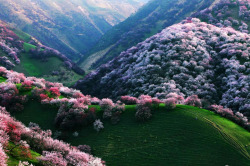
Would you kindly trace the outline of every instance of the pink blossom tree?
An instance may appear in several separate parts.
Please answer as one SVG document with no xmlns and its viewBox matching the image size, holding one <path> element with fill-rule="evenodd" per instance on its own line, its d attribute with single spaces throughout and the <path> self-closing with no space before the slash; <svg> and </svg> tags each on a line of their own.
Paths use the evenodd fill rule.
<svg viewBox="0 0 250 166">
<path fill-rule="evenodd" d="M 185 101 L 185 104 L 188 105 L 194 106 L 197 107 L 202 107 L 201 101 L 198 97 L 197 95 L 191 95 L 193 96 L 189 96 Z"/>
</svg>

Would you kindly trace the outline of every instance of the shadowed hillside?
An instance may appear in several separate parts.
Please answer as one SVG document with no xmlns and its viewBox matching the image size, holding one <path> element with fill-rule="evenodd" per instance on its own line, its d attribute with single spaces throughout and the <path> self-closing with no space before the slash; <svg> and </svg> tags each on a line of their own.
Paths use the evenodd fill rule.
<svg viewBox="0 0 250 166">
<path fill-rule="evenodd" d="M 114 27 L 106 33 L 100 40 L 95 47 L 92 48 L 90 52 L 86 53 L 88 54 L 81 59 L 79 63 L 82 68 L 86 70 L 90 70 L 92 68 L 88 68 L 90 63 L 94 69 L 101 65 L 106 63 L 110 60 L 117 56 L 123 51 L 133 46 L 151 36 L 159 32 L 165 28 L 179 22 L 193 13 L 208 7 L 212 4 L 214 0 L 153 0 L 148 3 L 135 14 L 130 17 L 123 22 Z M 89 64 L 86 67 L 85 64 Z M 93 63 L 93 58 L 95 60 Z"/>
<path fill-rule="evenodd" d="M 102 35 L 113 26 L 126 18 L 145 3 L 138 1 L 130 0 L 118 3 L 113 0 L 83 0 L 85 1 L 77 0 L 4 0 L 0 0 L 0 9 L 1 7 L 0 19 L 7 22 L 40 40 L 42 43 L 47 45 L 62 52 L 72 59 L 76 59 L 80 57 L 80 55 L 88 51 L 89 47 L 92 47 Z"/>
</svg>

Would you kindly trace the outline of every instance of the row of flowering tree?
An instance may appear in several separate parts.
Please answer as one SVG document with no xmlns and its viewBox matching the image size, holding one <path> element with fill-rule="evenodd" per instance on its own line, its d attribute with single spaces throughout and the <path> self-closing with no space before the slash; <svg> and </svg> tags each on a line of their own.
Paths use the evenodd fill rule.
<svg viewBox="0 0 250 166">
<path fill-rule="evenodd" d="M 129 96 L 123 96 L 121 97 L 121 101 L 130 105 L 132 105 L 136 104 L 136 114 L 135 116 L 138 121 L 145 121 L 149 120 L 152 116 L 152 111 L 155 109 L 159 109 L 159 104 L 164 104 L 165 109 L 168 110 L 172 110 L 177 107 L 176 106 L 177 104 L 181 104 L 188 105 L 201 108 L 205 107 L 210 110 L 221 116 L 231 120 L 245 128 L 245 129 L 250 130 L 250 123 L 248 120 L 248 118 L 241 113 L 239 112 L 234 113 L 231 109 L 227 108 L 222 107 L 224 106 L 218 105 L 212 105 L 208 106 L 203 104 L 204 102 L 200 99 L 199 99 L 197 95 L 192 95 L 188 97 L 185 99 L 180 95 L 176 93 L 168 93 L 170 94 L 166 95 L 164 99 L 161 99 L 153 98 L 150 96 L 146 95 L 142 95 L 138 98 L 133 97 Z"/>
<path fill-rule="evenodd" d="M 95 128 L 99 131 L 98 127 L 103 128 L 102 124 L 98 121 L 95 108 L 90 108 L 89 105 L 99 105 L 103 113 L 102 119 L 109 119 L 113 124 L 117 124 L 119 122 L 121 114 L 125 111 L 125 105 L 137 105 L 137 110 L 136 117 L 140 122 L 149 119 L 152 115 L 151 110 L 155 108 L 158 109 L 161 103 L 165 104 L 166 109 L 172 109 L 176 107 L 176 104 L 183 104 L 201 107 L 210 108 L 205 99 L 200 100 L 197 95 L 192 95 L 184 99 L 182 93 L 169 93 L 160 99 L 146 95 L 142 95 L 138 98 L 129 96 L 121 96 L 119 101 L 115 103 L 110 99 L 105 98 L 101 100 L 95 97 L 87 96 L 83 95 L 80 91 L 66 87 L 59 83 L 53 83 L 33 77 L 26 77 L 21 73 L 10 71 L 0 66 L 0 76 L 3 76 L 7 78 L 6 83 L 0 83 L 0 105 L 6 107 L 10 112 L 21 111 L 24 107 L 23 105 L 30 99 L 35 99 L 41 101 L 42 104 L 46 104 L 58 108 L 58 112 L 55 121 L 56 127 L 61 130 L 73 131 L 79 128 L 94 124 Z M 248 126 L 248 119 L 244 123 L 239 123 L 244 126 Z M 248 118 L 242 114 L 244 118 Z"/>
<path fill-rule="evenodd" d="M 23 42 L 7 25 L 1 21 L 0 22 L 0 48 L 5 54 L 6 52 L 7 58 L 6 56 L 0 57 L 0 64 L 7 67 L 9 69 L 14 67 L 16 65 L 9 60 L 11 59 L 17 64 L 21 63 L 20 62 L 20 58 L 19 60 L 21 49 L 22 51 L 23 46 Z"/>
<path fill-rule="evenodd" d="M 46 131 L 42 131 L 39 127 L 32 125 L 28 128 L 21 123 L 11 117 L 9 113 L 6 111 L 4 107 L 0 107 L 0 166 L 7 166 L 8 155 L 6 154 L 7 150 L 9 154 L 12 149 L 8 146 L 10 142 L 14 143 L 16 145 L 13 147 L 19 146 L 23 152 L 27 151 L 28 154 L 29 149 L 35 150 L 43 155 L 41 157 L 37 158 L 40 164 L 47 166 L 77 166 L 81 165 L 92 166 L 101 166 L 105 163 L 99 158 L 94 157 L 87 153 L 83 152 L 79 149 L 64 142 L 51 138 L 51 134 L 52 134 L 50 130 Z M 20 165 L 26 165 L 25 162 L 20 162 Z M 30 157 L 27 153 L 26 159 Z"/>
<path fill-rule="evenodd" d="M 7 78 L 6 82 L 0 84 L 0 105 L 6 107 L 8 111 L 13 112 L 22 111 L 26 102 L 31 99 L 35 99 L 41 101 L 42 104 L 47 104 L 53 106 L 58 107 L 59 111 L 55 120 L 57 126 L 61 129 L 66 130 L 70 130 L 75 128 L 78 126 L 82 126 L 90 124 L 95 120 L 95 110 L 87 109 L 91 102 L 99 104 L 100 100 L 96 98 L 92 98 L 91 96 L 85 96 L 79 91 L 65 87 L 60 83 L 54 83 L 46 81 L 43 79 L 32 77 L 25 77 L 24 74 L 8 70 L 3 67 L 0 67 L 0 76 Z"/>
</svg>

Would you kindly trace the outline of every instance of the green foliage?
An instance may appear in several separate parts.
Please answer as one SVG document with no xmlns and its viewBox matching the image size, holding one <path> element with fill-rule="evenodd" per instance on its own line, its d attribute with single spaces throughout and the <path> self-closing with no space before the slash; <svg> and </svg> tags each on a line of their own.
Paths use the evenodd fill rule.
<svg viewBox="0 0 250 166">
<path fill-rule="evenodd" d="M 5 82 L 7 79 L 3 77 L 0 76 L 0 83 Z"/>
<path fill-rule="evenodd" d="M 24 42 L 23 47 L 25 51 L 25 52 L 29 52 L 29 50 L 34 49 L 37 47 L 33 45 L 28 43 L 25 43 Z"/>
<path fill-rule="evenodd" d="M 8 166 L 17 166 L 20 160 L 21 161 L 28 161 L 28 162 L 33 164 L 38 165 L 38 162 L 37 157 L 40 157 L 41 155 L 31 150 L 30 149 L 31 157 L 32 158 L 28 158 L 24 156 L 22 156 L 22 149 L 21 151 L 20 147 L 18 147 L 14 148 L 11 152 L 7 152 L 8 157 L 9 155 L 8 163 L 7 161 Z M 12 149 L 15 145 L 14 144 L 10 142 L 8 148 L 8 149 Z"/>
<path fill-rule="evenodd" d="M 21 83 L 17 84 L 16 85 L 16 86 L 19 91 L 19 95 L 31 95 L 32 88 L 33 90 L 34 88 L 33 86 L 31 89 L 27 89 L 23 88 Z"/>
</svg>

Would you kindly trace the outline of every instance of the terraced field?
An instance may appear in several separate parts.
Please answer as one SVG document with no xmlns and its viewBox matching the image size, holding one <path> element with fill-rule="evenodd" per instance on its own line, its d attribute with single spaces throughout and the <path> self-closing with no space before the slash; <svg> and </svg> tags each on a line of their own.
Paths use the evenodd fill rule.
<svg viewBox="0 0 250 166">
<path fill-rule="evenodd" d="M 73 145 L 86 144 L 91 146 L 94 155 L 103 158 L 107 163 L 107 165 L 122 165 L 120 166 L 135 165 L 206 165 L 210 166 L 231 165 L 250 166 L 250 133 L 236 124 L 209 111 L 189 106 L 178 105 L 176 109 L 172 111 L 166 111 L 163 106 L 154 112 L 151 120 L 145 123 L 137 123 L 134 116 L 135 112 L 135 106 L 126 106 L 126 111 L 124 112 L 118 125 L 112 125 L 109 121 L 104 121 L 104 125 L 105 129 L 98 133 L 90 126 L 80 131 L 78 137 L 71 137 L 66 141 L 72 143 Z M 36 117 L 32 116 L 25 116 L 26 113 L 16 118 L 22 121 L 25 119 L 26 124 L 30 121 L 38 123 L 44 128 L 50 128 L 49 124 L 53 126 L 53 118 L 46 118 L 45 114 L 55 115 L 54 111 L 45 112 L 41 109 L 29 106 L 24 112 L 28 109 L 35 111 Z M 36 111 L 36 109 L 41 111 Z"/>
</svg>

